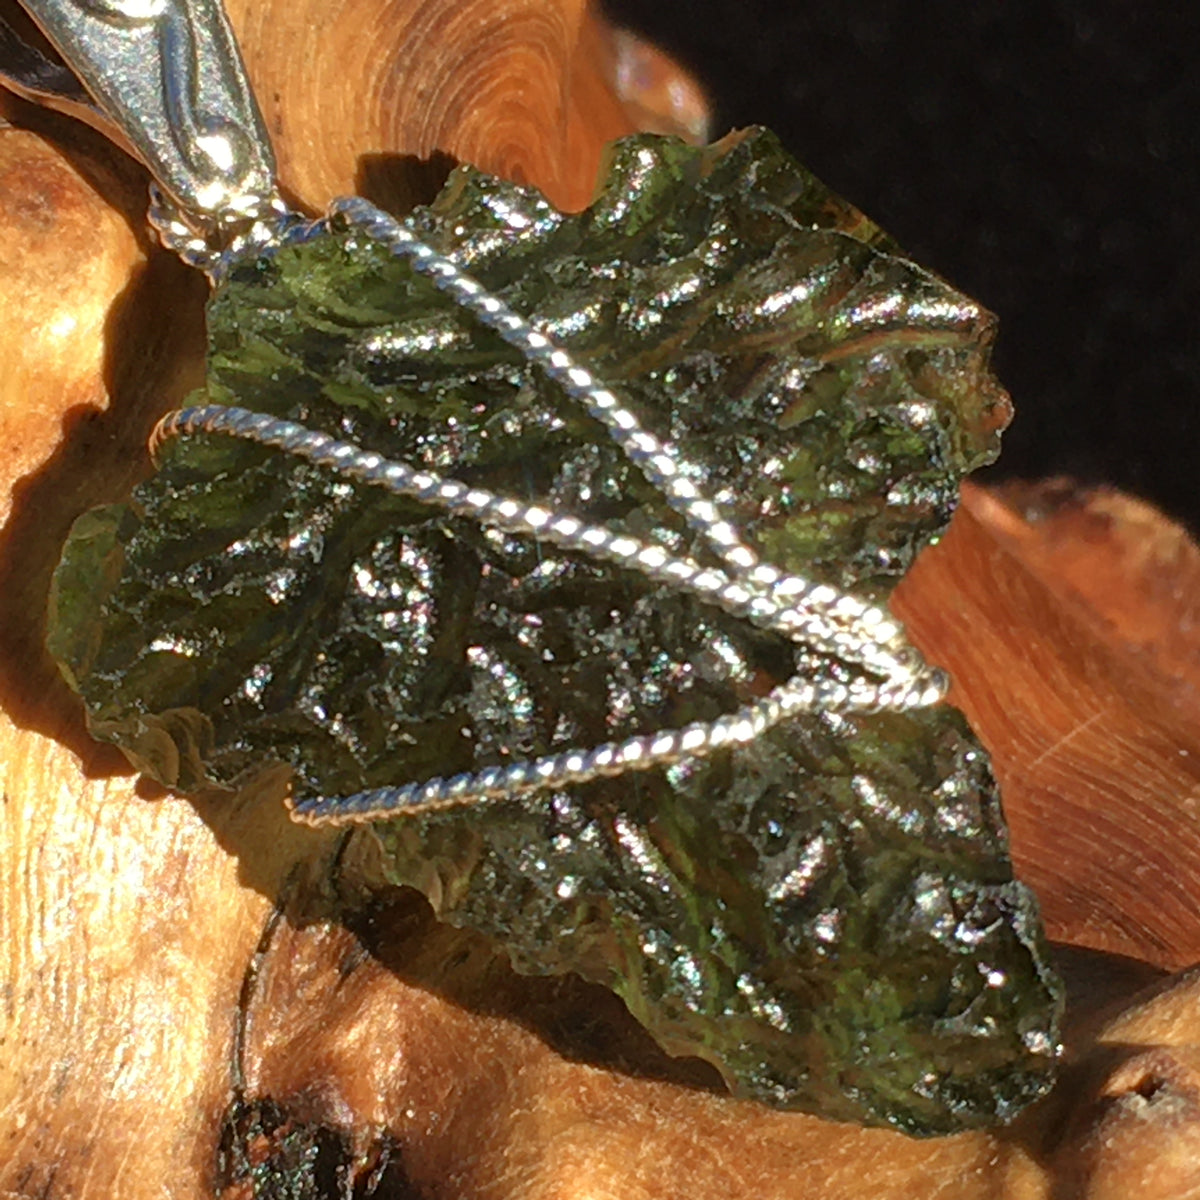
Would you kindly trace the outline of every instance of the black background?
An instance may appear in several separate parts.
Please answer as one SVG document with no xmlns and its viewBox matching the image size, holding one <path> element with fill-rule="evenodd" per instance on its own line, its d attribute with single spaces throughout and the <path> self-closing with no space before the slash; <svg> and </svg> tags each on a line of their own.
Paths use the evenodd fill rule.
<svg viewBox="0 0 1200 1200">
<path fill-rule="evenodd" d="M 1200 532 L 1200 161 L 1200 14 L 1200 6 L 1096 0 L 1092 3 L 857 0 L 826 4 L 761 0 L 608 0 L 604 7 L 617 22 L 642 32 L 687 65 L 707 88 L 715 106 L 714 135 L 750 123 L 769 124 L 807 167 L 889 230 L 912 255 L 1000 314 L 996 367 L 1018 408 L 999 464 L 985 474 L 990 479 L 1068 474 L 1085 482 L 1112 483 L 1155 502 Z"/>
</svg>

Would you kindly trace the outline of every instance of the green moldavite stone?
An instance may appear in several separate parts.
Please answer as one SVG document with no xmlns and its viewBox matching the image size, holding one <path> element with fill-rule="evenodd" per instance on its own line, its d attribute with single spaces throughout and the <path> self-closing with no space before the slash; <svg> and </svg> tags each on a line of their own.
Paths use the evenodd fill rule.
<svg viewBox="0 0 1200 1200">
<path fill-rule="evenodd" d="M 908 715 L 819 715 L 789 722 L 750 746 L 699 761 L 477 807 L 377 823 L 387 880 L 421 888 L 443 919 L 485 932 L 523 973 L 575 972 L 611 987 L 668 1051 L 712 1060 L 736 1095 L 925 1135 L 1006 1120 L 1049 1087 L 1057 1057 L 1060 1000 L 1031 893 L 1013 879 L 999 800 L 986 755 L 958 713 L 945 706 Z M 216 435 L 168 443 L 158 472 L 127 504 L 90 512 L 76 524 L 57 575 L 50 645 L 86 704 L 93 734 L 121 746 L 135 765 L 169 787 L 235 786 L 271 762 L 290 765 L 297 795 L 341 795 L 713 718 L 788 676 L 794 653 L 786 642 L 639 576 L 384 495 L 278 453 Z M 769 133 L 754 130 L 701 150 L 645 135 L 618 144 L 597 202 L 578 216 L 558 213 L 537 193 L 464 168 L 413 222 L 425 237 L 619 387 L 642 421 L 704 472 L 699 483 L 774 564 L 881 599 L 948 522 L 961 476 L 994 456 L 1008 403 L 988 371 L 993 318 L 901 254 L 890 239 L 796 164 Z M 363 233 L 335 223 L 330 231 L 236 267 L 211 299 L 207 401 L 264 410 L 522 500 L 536 500 L 703 557 L 706 553 L 598 426 L 510 349 Z"/>
</svg>

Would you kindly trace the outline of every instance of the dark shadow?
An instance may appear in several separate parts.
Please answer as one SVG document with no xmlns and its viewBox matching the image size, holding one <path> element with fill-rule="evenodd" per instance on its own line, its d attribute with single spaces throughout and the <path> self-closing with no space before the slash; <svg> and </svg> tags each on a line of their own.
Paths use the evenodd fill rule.
<svg viewBox="0 0 1200 1200">
<path fill-rule="evenodd" d="M 346 955 L 328 966 L 344 978 L 374 962 L 405 983 L 469 1011 L 498 1017 L 526 1028 L 564 1058 L 642 1078 L 667 1081 L 712 1092 L 727 1090 L 719 1073 L 710 1063 L 694 1058 L 677 1058 L 665 1052 L 612 991 L 574 975 L 528 976 L 514 971 L 503 948 L 482 934 L 439 921 L 425 897 L 413 888 L 383 886 L 361 860 L 374 861 L 371 829 L 304 828 L 288 819 L 283 801 L 287 769 L 275 767 L 239 795 L 214 794 L 194 799 L 196 810 L 225 850 L 239 860 L 239 882 L 276 901 L 277 909 L 249 966 L 242 1002 L 243 1010 L 254 1006 L 257 979 L 276 950 L 277 923 L 282 917 L 294 931 L 336 922 L 355 936 Z M 322 1109 L 298 1113 L 305 1120 L 317 1120 Z"/>
<path fill-rule="evenodd" d="M 252 1101 L 237 1099 L 228 1108 L 222 1119 L 213 1190 L 214 1196 L 252 1196 L 258 1200 L 419 1200 L 420 1195 L 405 1170 L 400 1145 L 387 1134 L 377 1135 L 365 1149 L 347 1131 L 316 1122 L 305 1122 L 268 1096 Z"/>
<path fill-rule="evenodd" d="M 1055 1200 L 1073 1200 L 1081 1194 L 1063 1176 L 1056 1159 L 1086 1138 L 1086 1133 L 1102 1111 L 1112 1103 L 1099 1094 L 1102 1081 L 1136 1050 L 1120 1044 L 1097 1044 L 1095 1034 L 1109 1020 L 1173 982 L 1170 973 L 1143 961 L 1097 950 L 1055 943 L 1050 946 L 1052 963 L 1063 980 L 1067 998 L 1063 1037 L 1066 1050 L 1055 1088 L 1007 1129 L 996 1132 L 999 1138 L 1021 1145 L 1023 1151 L 1056 1181 Z"/>
<path fill-rule="evenodd" d="M 458 161 L 450 155 L 439 151 L 425 159 L 412 155 L 376 153 L 359 156 L 355 183 L 357 193 L 393 215 L 404 216 L 416 207 L 431 204 L 441 190 Z"/>
<path fill-rule="evenodd" d="M 409 888 L 398 888 L 377 896 L 367 908 L 346 916 L 346 923 L 372 957 L 400 980 L 434 993 L 467 1010 L 501 1018 L 526 1028 L 565 1059 L 645 1079 L 660 1080 L 715 1093 L 727 1091 L 717 1068 L 699 1058 L 677 1058 L 665 1052 L 612 991 L 572 974 L 557 976 L 526 976 L 514 971 L 503 952 L 483 935 L 439 922 L 423 895 Z"/>
<path fill-rule="evenodd" d="M 252 1183 L 255 1197 L 310 1197 L 314 1200 L 416 1200 L 421 1194 L 404 1167 L 403 1146 L 389 1130 L 367 1127 L 333 1103 L 322 1074 L 323 1050 L 312 1044 L 312 1066 L 294 1062 L 298 1075 L 282 1065 L 285 1092 L 254 1094 L 249 1079 L 273 1075 L 282 1066 L 267 1031 L 267 1058 L 260 1063 L 255 1041 L 280 1018 L 254 1009 L 276 988 L 304 990 L 316 962 L 310 960 L 290 982 L 296 939 L 312 918 L 310 889 L 298 868 L 282 886 L 280 899 L 266 924 L 243 980 L 231 1057 L 232 1099 L 221 1120 L 214 1193 L 239 1195 Z M 353 936 L 334 938 L 321 958 L 321 974 L 335 973 L 334 997 L 356 972 L 380 970 L 469 1011 L 498 1017 L 528 1030 L 566 1059 L 644 1079 L 663 1081 L 717 1093 L 725 1091 L 716 1069 L 698 1059 L 677 1059 L 665 1054 L 610 991 L 570 975 L 554 978 L 525 977 L 512 970 L 502 952 L 480 935 L 438 922 L 424 896 L 408 888 L 394 888 L 345 913 L 342 922 Z M 335 1042 L 340 1018 L 336 1000 L 324 1019 Z M 315 928 L 310 935 L 320 939 L 329 936 Z M 312 1027 L 320 1038 L 321 1022 Z"/>
<path fill-rule="evenodd" d="M 1052 960 L 1064 983 L 1068 1000 L 1064 1024 L 1065 1039 L 1069 1044 L 1079 1041 L 1083 1031 L 1093 1029 L 1110 1015 L 1127 1007 L 1132 997 L 1172 978 L 1170 973 L 1151 964 L 1124 956 L 1081 947 L 1054 944 L 1051 948 Z"/>
<path fill-rule="evenodd" d="M 51 579 L 73 521 L 90 507 L 123 499 L 149 468 L 145 445 L 154 421 L 200 379 L 198 371 L 203 357 L 203 306 L 208 288 L 203 278 L 167 253 L 151 246 L 144 219 L 146 176 L 92 132 L 56 115 L 28 106 L 31 126 L 46 134 L 106 201 L 126 220 L 147 249 L 147 261 L 112 304 L 103 331 L 103 368 L 94 391 L 97 404 L 81 389 L 80 402 L 63 413 L 61 437 L 51 457 L 13 486 L 11 514 L 0 531 L 0 702 L 16 725 L 60 740 L 79 756 L 90 778 L 129 771 L 123 756 L 112 748 L 99 746 L 87 735 L 80 704 L 61 677 L 44 646 Z M 53 194 L 46 198 L 47 219 L 54 219 Z"/>
</svg>

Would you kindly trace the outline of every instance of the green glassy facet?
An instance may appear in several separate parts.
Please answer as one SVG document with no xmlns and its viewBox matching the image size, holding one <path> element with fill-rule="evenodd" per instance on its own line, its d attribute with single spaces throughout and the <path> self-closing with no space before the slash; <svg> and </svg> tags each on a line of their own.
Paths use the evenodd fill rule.
<svg viewBox="0 0 1200 1200">
<path fill-rule="evenodd" d="M 523 973 L 575 972 L 613 988 L 668 1051 L 711 1059 L 738 1094 L 836 1117 L 933 1134 L 1006 1119 L 1049 1087 L 1058 1046 L 1059 987 L 1046 965 L 1035 900 L 1012 876 L 996 788 L 984 753 L 958 713 L 944 707 L 920 713 L 806 717 L 714 758 L 481 806 L 378 823 L 386 881 L 420 887 L 443 918 L 490 934 Z M 786 642 L 639 576 L 396 499 L 271 451 L 212 435 L 168 443 L 158 473 L 127 504 L 89 513 L 75 526 L 56 579 L 50 646 L 86 703 L 91 730 L 167 786 L 236 785 L 270 762 L 290 765 L 296 794 L 342 795 L 720 716 L 790 674 L 793 650 Z M 645 424 L 703 470 L 700 485 L 775 565 L 883 599 L 920 550 L 945 528 L 962 475 L 994 456 L 1007 402 L 988 371 L 993 319 L 942 281 L 903 258 L 887 236 L 808 175 L 763 131 L 698 150 L 652 136 L 619 143 L 598 201 L 581 215 L 558 214 L 535 192 L 462 168 L 414 226 L 621 391 Z M 209 379 L 203 400 L 271 412 L 520 500 L 542 502 L 702 557 L 705 551 L 597 425 L 506 346 L 363 233 L 335 224 L 330 232 L 236 267 L 211 300 Z"/>
</svg>

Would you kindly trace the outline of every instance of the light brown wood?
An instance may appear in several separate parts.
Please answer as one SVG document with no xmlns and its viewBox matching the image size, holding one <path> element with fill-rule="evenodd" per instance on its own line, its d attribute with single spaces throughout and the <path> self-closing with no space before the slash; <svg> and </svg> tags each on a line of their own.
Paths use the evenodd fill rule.
<svg viewBox="0 0 1200 1200">
<path fill-rule="evenodd" d="M 231 803 L 194 804 L 141 787 L 118 758 L 87 739 L 78 709 L 41 648 L 49 575 L 72 517 L 122 493 L 146 466 L 142 445 L 153 420 L 199 379 L 202 282 L 149 244 L 143 229 L 144 178 L 90 133 L 5 101 L 12 127 L 0 128 L 0 276 L 5 282 L 0 383 L 0 989 L 0 1196 L 251 1196 L 243 1165 L 221 1151 L 222 1122 L 240 1112 L 245 1133 L 270 1100 L 287 1122 L 241 1141 L 260 1174 L 320 1131 L 322 1152 L 362 1176 L 382 1147 L 393 1157 L 378 1195 L 526 1200 L 558 1197 L 1023 1200 L 1151 1195 L 1167 1200 L 1193 1194 L 1194 980 L 1127 1009 L 1139 972 L 1110 987 L 1119 1016 L 1073 1025 L 1078 1068 L 1050 1104 L 1010 1131 L 923 1142 L 768 1111 L 687 1087 L 605 995 L 576 984 L 520 980 L 475 939 L 435 925 L 411 894 L 387 898 L 356 933 L 320 919 L 334 843 L 289 824 L 269 788 Z M 1066 938 L 1177 968 L 1195 958 L 1193 763 L 1196 549 L 1164 519 L 1114 496 L 1081 496 L 1032 520 L 1031 495 L 1003 500 L 972 489 L 948 538 L 911 576 L 898 603 L 918 638 L 956 673 L 956 694 L 996 753 L 1022 870 L 1039 885 L 1053 928 Z M 689 124 L 698 110 L 694 86 L 658 58 L 639 84 L 617 86 L 612 35 L 580 1 L 236 0 L 230 7 L 279 148 L 285 186 L 313 208 L 340 191 L 366 190 L 399 206 L 421 196 L 438 171 L 397 166 L 397 157 L 449 154 L 542 186 L 564 207 L 587 202 L 603 140 L 639 122 Z M 260 943 L 279 898 L 308 897 Z M 590 1028 L 586 1062 L 563 1055 Z M 246 1107 L 230 1109 L 243 1070 Z"/>
<path fill-rule="evenodd" d="M 62 1180 L 86 1195 L 136 1194 L 147 1162 L 184 1195 L 196 1194 L 196 1162 L 177 1148 L 195 1142 L 228 1082 L 215 1068 L 228 1043 L 228 1012 L 266 900 L 237 886 L 237 863 L 222 851 L 205 825 L 180 800 L 142 801 L 124 763 L 86 738 L 75 706 L 41 648 L 50 571 L 74 510 L 127 489 L 142 459 L 139 442 L 153 406 L 173 399 L 181 329 L 144 332 L 131 363 L 114 362 L 112 337 L 142 326 L 144 310 L 131 326 L 125 317 L 164 266 L 149 267 L 150 245 L 141 231 L 142 181 L 88 134 L 57 147 L 32 131 L 0 128 L 0 184 L 6 201 L 0 231 L 0 275 L 7 284 L 3 371 L 0 375 L 0 443 L 4 524 L 0 538 L 0 696 L 0 762 L 4 802 L 0 810 L 0 989 L 6 998 L 0 1112 L 4 1114 L 0 1178 L 10 1194 L 34 1195 Z M 134 365 L 148 370 L 109 406 L 116 379 Z M 195 293 L 191 279 L 171 268 L 174 284 Z M 150 398 L 155 382 L 168 394 Z M 194 919 L 203 905 L 212 919 Z"/>
<path fill-rule="evenodd" d="M 363 194 L 398 207 L 424 197 L 428 177 L 403 160 L 445 155 L 520 182 L 533 182 L 559 207 L 578 210 L 590 201 L 598 157 L 605 142 L 637 127 L 625 103 L 658 110 L 671 96 L 661 83 L 617 94 L 613 63 L 595 51 L 609 35 L 583 0 L 337 0 L 318 5 L 273 0 L 230 0 L 226 7 L 247 51 L 248 67 L 278 151 L 281 183 L 293 197 L 318 210 L 337 194 Z M 696 89 L 676 67 L 675 74 L 693 97 Z"/>
<path fill-rule="evenodd" d="M 434 928 L 420 906 L 401 900 L 377 916 L 377 935 L 388 947 L 382 958 L 355 954 L 356 942 L 344 930 L 282 926 L 267 956 L 258 994 L 251 1008 L 249 1046 L 255 1090 L 287 1101 L 302 1120 L 330 1123 L 336 1113 L 353 1113 L 361 1128 L 386 1129 L 401 1149 L 407 1175 L 418 1196 L 536 1200 L 601 1196 L 637 1200 L 702 1197 L 822 1198 L 844 1200 L 880 1195 L 899 1200 L 961 1200 L 973 1179 L 983 1186 L 1024 1150 L 999 1146 L 987 1135 L 967 1135 L 924 1144 L 887 1131 L 857 1129 L 763 1108 L 564 1059 L 533 1030 L 551 1009 L 527 983 L 498 965 L 475 938 Z M 570 1011 L 569 989 L 556 1003 Z M 602 1005 L 593 1018 L 603 1023 L 608 1016 Z"/>
<path fill-rule="evenodd" d="M 962 708 L 994 756 L 1020 874 L 1038 890 L 1051 935 L 1062 941 L 1131 956 L 1176 970 L 1200 962 L 1200 626 L 1197 617 L 1200 553 L 1184 532 L 1144 504 L 1103 490 L 1089 492 L 1054 483 L 993 494 L 967 487 L 962 508 L 943 543 L 924 556 L 897 596 L 896 609 L 929 657 L 950 666 L 956 679 L 951 699 Z"/>
</svg>

